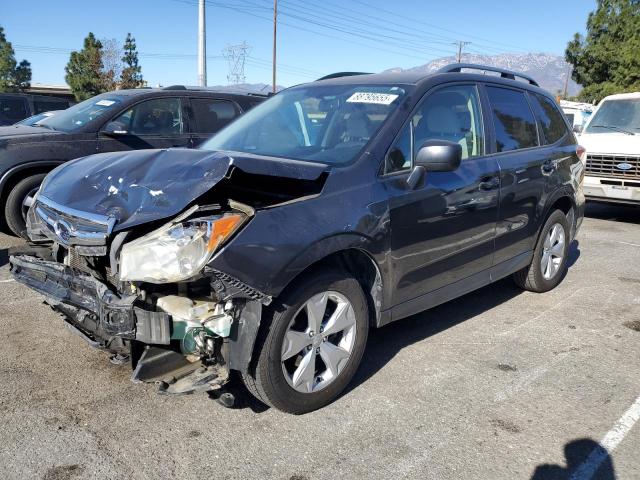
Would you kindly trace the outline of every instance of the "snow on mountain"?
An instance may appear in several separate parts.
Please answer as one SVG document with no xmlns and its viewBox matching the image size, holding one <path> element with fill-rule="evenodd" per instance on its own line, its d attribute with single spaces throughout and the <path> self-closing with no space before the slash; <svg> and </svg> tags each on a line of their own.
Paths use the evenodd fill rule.
<svg viewBox="0 0 640 480">
<path fill-rule="evenodd" d="M 562 56 L 543 53 L 525 53 L 521 54 L 511 53 L 496 55 L 482 55 L 469 53 L 463 55 L 462 62 L 498 67 L 528 74 L 538 82 L 540 86 L 554 94 L 559 91 L 563 91 L 567 74 L 570 74 L 570 66 Z M 428 74 L 432 73 L 449 64 L 456 63 L 456 58 L 452 56 L 436 59 L 424 65 L 409 68 L 403 70 Z M 569 95 L 576 95 L 582 88 L 570 78 L 568 88 Z M 402 68 L 394 68 L 387 71 L 403 71 Z"/>
</svg>

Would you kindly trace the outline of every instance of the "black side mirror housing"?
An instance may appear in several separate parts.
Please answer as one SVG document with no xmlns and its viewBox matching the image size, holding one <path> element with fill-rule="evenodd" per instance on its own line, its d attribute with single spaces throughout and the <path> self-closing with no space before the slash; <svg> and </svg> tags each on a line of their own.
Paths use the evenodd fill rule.
<svg viewBox="0 0 640 480">
<path fill-rule="evenodd" d="M 416 156 L 415 163 L 416 166 L 422 166 L 427 171 L 439 172 L 454 171 L 459 167 L 462 159 L 462 148 L 460 144 L 445 140 L 427 140 L 420 148 Z"/>
<path fill-rule="evenodd" d="M 128 134 L 127 130 L 124 130 L 121 125 L 117 122 L 110 122 L 105 125 L 101 131 L 104 134 L 110 136 L 126 135 Z"/>
</svg>

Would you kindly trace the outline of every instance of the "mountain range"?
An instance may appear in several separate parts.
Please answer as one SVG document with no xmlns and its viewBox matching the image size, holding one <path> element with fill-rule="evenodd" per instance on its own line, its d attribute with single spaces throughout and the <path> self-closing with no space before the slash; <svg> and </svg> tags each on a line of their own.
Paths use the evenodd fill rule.
<svg viewBox="0 0 640 480">
<path fill-rule="evenodd" d="M 530 76 L 539 83 L 541 87 L 554 94 L 564 91 L 566 79 L 571 70 L 571 66 L 566 62 L 562 56 L 543 53 L 510 53 L 495 55 L 469 54 L 463 54 L 462 62 L 497 67 L 524 73 Z M 452 56 L 439 58 L 423 65 L 406 69 L 398 68 L 393 68 L 386 71 L 407 71 L 427 74 L 432 73 L 449 64 L 456 63 L 456 58 Z M 579 85 L 569 78 L 568 91 L 569 96 L 575 95 L 582 89 Z"/>
</svg>

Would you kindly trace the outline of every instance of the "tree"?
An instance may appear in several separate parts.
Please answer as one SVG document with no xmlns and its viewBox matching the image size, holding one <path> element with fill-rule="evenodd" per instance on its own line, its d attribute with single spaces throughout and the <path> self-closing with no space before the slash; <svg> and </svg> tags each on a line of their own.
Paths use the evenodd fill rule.
<svg viewBox="0 0 640 480">
<path fill-rule="evenodd" d="M 121 59 L 124 65 L 121 75 L 120 87 L 124 89 L 142 87 L 144 83 L 141 73 L 141 68 L 138 63 L 138 56 L 135 38 L 128 32 L 124 46 L 124 55 Z"/>
<path fill-rule="evenodd" d="M 587 22 L 587 33 L 585 38 L 577 32 L 565 51 L 565 58 L 573 67 L 572 78 L 584 87 L 578 98 L 584 100 L 597 101 L 610 94 L 640 90 L 640 18 L 640 0 L 597 0 L 597 9 L 590 13 Z"/>
<path fill-rule="evenodd" d="M 102 51 L 102 60 L 103 64 L 102 75 L 102 91 L 112 91 L 117 89 L 121 82 L 120 78 L 123 67 L 122 59 L 123 51 L 122 47 L 116 39 L 103 39 L 101 42 L 103 46 Z"/>
<path fill-rule="evenodd" d="M 102 52 L 103 47 L 101 42 L 95 38 L 94 34 L 90 32 L 84 41 L 84 46 L 82 50 L 78 51 L 73 51 L 70 56 L 70 59 L 65 68 L 66 74 L 65 79 L 74 94 L 75 98 L 79 101 L 92 97 L 104 91 L 104 82 Z"/>
<path fill-rule="evenodd" d="M 18 65 L 15 58 L 15 53 L 11 43 L 6 40 L 3 27 L 0 27 L 0 92 L 12 92 L 23 91 L 29 88 L 32 74 L 30 63 L 26 60 L 22 60 Z"/>
</svg>

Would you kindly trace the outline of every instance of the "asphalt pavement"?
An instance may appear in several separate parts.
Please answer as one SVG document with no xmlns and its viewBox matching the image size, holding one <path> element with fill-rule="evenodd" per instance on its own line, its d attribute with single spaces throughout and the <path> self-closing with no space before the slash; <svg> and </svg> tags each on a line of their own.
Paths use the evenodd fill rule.
<svg viewBox="0 0 640 480">
<path fill-rule="evenodd" d="M 10 280 L 6 248 L 19 241 L 0 234 L 0 479 L 142 478 L 317 479 L 553 479 L 570 478 L 635 479 L 640 477 L 640 209 L 591 204 L 582 229 L 571 250 L 570 269 L 562 284 L 551 293 L 537 294 L 521 292 L 507 279 L 439 307 L 372 332 L 363 364 L 348 391 L 330 406 L 307 415 L 293 416 L 265 407 L 240 392 L 238 409 L 226 409 L 204 394 L 177 398 L 158 395 L 154 386 L 131 384 L 129 367 L 111 365 L 106 354 L 92 349 L 62 326 L 62 320 L 32 291 Z"/>
</svg>

